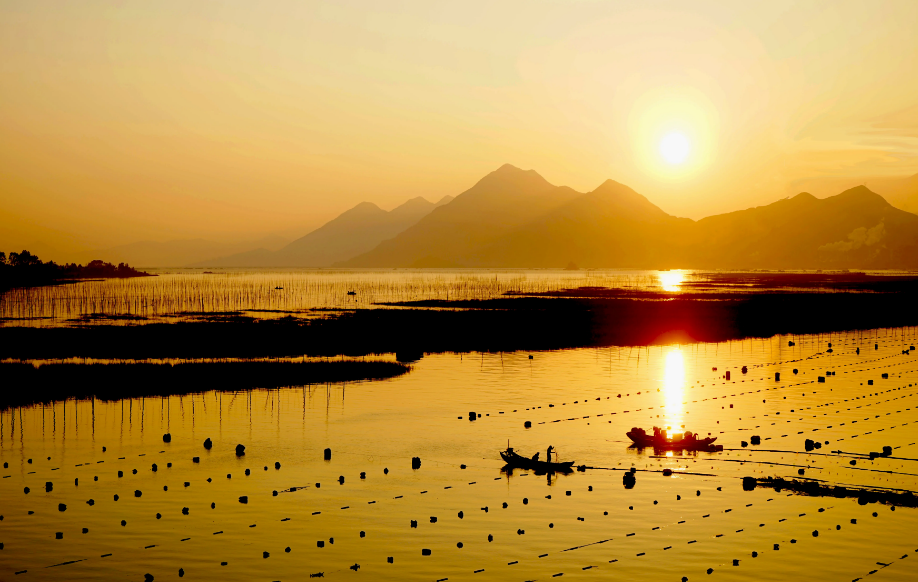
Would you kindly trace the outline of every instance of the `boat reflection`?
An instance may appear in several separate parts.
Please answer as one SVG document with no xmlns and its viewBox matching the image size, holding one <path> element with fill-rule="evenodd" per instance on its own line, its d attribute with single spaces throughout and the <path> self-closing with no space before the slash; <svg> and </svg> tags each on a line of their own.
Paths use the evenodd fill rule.
<svg viewBox="0 0 918 582">
<path fill-rule="evenodd" d="M 509 478 L 513 476 L 515 471 L 519 474 L 534 474 L 538 476 L 545 476 L 548 485 L 553 485 L 559 475 L 569 475 L 575 471 L 571 468 L 545 471 L 546 470 L 533 470 L 521 469 L 512 465 L 508 464 L 501 467 L 500 472 L 504 475 Z"/>
</svg>

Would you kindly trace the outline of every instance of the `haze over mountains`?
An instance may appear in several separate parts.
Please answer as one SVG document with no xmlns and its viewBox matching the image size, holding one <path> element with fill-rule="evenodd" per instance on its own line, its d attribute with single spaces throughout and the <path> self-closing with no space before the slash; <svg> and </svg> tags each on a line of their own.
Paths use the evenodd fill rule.
<svg viewBox="0 0 918 582">
<path fill-rule="evenodd" d="M 781 269 L 824 268 L 918 268 L 918 216 L 892 207 L 884 198 L 861 186 L 822 200 L 805 193 L 772 204 L 694 221 L 669 215 L 632 189 L 610 180 L 588 194 L 552 185 L 536 173 L 504 165 L 450 202 L 372 250 L 340 263 L 340 267 L 562 267 L 572 262 L 582 267 Z"/>
<path fill-rule="evenodd" d="M 918 268 L 918 216 L 891 206 L 885 198 L 860 185 L 821 199 L 805 192 L 764 206 L 704 218 L 698 221 L 672 216 L 626 185 L 609 180 L 587 194 L 550 183 L 533 170 L 522 170 L 506 163 L 454 198 L 448 195 L 434 204 L 418 196 L 388 212 L 366 201 L 291 243 L 277 236 L 233 245 L 199 240 L 144 242 L 80 254 L 76 262 L 100 259 L 115 263 L 124 261 L 136 266 L 376 268 L 473 267 L 562 268 L 572 263 L 585 268 L 679 268 L 776 269 L 853 268 L 859 269 Z M 873 181 L 907 206 L 914 197 L 918 208 L 918 175 L 906 178 Z M 824 181 L 812 184 L 823 194 L 834 182 Z"/>
<path fill-rule="evenodd" d="M 198 262 L 192 266 L 211 267 L 326 267 L 370 250 L 383 241 L 393 237 L 419 221 L 438 207 L 449 203 L 454 197 L 446 196 L 436 203 L 432 203 L 421 197 L 411 199 L 390 211 L 386 211 L 369 202 L 360 203 L 319 228 L 275 251 L 262 248 L 219 258 L 213 258 Z"/>
</svg>

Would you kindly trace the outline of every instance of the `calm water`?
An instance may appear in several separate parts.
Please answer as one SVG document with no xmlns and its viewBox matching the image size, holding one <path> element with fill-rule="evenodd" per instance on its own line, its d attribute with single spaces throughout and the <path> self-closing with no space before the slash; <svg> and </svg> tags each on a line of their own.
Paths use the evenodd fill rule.
<svg viewBox="0 0 918 582">
<path fill-rule="evenodd" d="M 563 573 L 563 579 L 688 580 L 852 580 L 879 569 L 874 579 L 913 581 L 918 510 L 859 504 L 853 499 L 813 498 L 765 489 L 743 492 L 742 475 L 805 476 L 837 483 L 917 490 L 918 478 L 918 361 L 901 351 L 917 341 L 915 328 L 856 333 L 645 348 L 588 349 L 538 353 L 435 355 L 420 360 L 410 374 L 390 381 L 232 394 L 206 391 L 195 396 L 117 401 L 73 401 L 0 413 L 0 456 L 5 464 L 0 481 L 0 580 L 36 580 L 157 579 L 184 579 L 297 580 L 319 573 L 330 579 L 405 580 L 544 580 Z M 725 452 L 659 458 L 627 448 L 624 433 L 636 424 L 648 429 L 655 424 L 717 435 Z M 553 444 L 564 459 L 598 468 L 550 478 L 525 473 L 503 474 L 497 452 L 508 442 L 527 455 Z M 894 458 L 856 462 L 830 451 L 867 452 L 895 446 Z M 800 453 L 805 437 L 830 442 L 816 454 Z M 622 487 L 622 469 L 639 468 L 634 490 Z M 754 433 L 763 437 L 760 447 L 738 448 Z M 234 456 L 236 443 L 247 445 L 245 457 Z M 423 460 L 420 470 L 410 468 L 414 455 Z M 201 444 L 209 436 L 215 445 L 209 452 Z M 333 449 L 331 461 L 322 460 L 325 447 Z M 471 423 L 469 410 L 486 416 Z M 816 384 L 828 369 L 838 373 Z"/>
<path fill-rule="evenodd" d="M 489 299 L 515 293 L 542 293 L 587 287 L 665 292 L 678 292 L 687 284 L 702 284 L 711 280 L 709 273 L 686 270 L 659 271 L 651 270 L 494 270 L 480 269 L 432 270 L 350 270 L 268 269 L 252 271 L 233 269 L 206 271 L 198 269 L 151 270 L 157 277 L 96 280 L 71 284 L 12 290 L 0 296 L 0 325 L 50 326 L 84 324 L 138 324 L 151 321 L 165 321 L 237 311 L 259 318 L 325 316 L 325 310 L 344 310 L 372 308 L 378 303 L 423 300 L 448 300 Z M 824 292 L 831 289 L 816 286 L 795 290 L 799 292 Z M 747 286 L 741 283 L 728 288 L 729 292 L 743 292 Z M 693 291 L 725 290 L 694 286 Z M 875 275 L 892 275 L 900 273 L 877 271 Z"/>
</svg>

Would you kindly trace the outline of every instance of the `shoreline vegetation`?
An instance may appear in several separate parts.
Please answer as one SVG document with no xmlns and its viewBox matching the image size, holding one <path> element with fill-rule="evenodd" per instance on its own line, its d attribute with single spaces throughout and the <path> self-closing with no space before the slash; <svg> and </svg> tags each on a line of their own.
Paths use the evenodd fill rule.
<svg viewBox="0 0 918 582">
<path fill-rule="evenodd" d="M 400 302 L 367 309 L 329 312 L 323 318 L 301 319 L 291 316 L 265 320 L 230 312 L 192 321 L 138 325 L 82 325 L 50 328 L 0 327 L 0 359 L 59 359 L 76 358 L 131 359 L 252 358 L 314 356 L 358 356 L 395 353 L 400 361 L 411 361 L 431 352 L 490 352 L 612 346 L 638 346 L 691 341 L 713 342 L 750 337 L 768 337 L 780 334 L 805 334 L 918 325 L 918 277 L 904 280 L 861 285 L 857 292 L 760 292 L 728 294 L 631 292 L 631 296 L 612 296 L 601 290 L 580 290 L 567 296 L 521 296 L 479 300 L 433 300 Z"/>
<path fill-rule="evenodd" d="M 0 409 L 50 402 L 73 398 L 111 401 L 129 398 L 176 395 L 218 390 L 228 392 L 256 389 L 269 389 L 332 383 L 344 383 L 395 378 L 410 371 L 410 366 L 401 362 L 369 361 L 289 362 L 254 361 L 250 362 L 184 362 L 172 364 L 143 362 L 129 363 L 43 363 L 38 367 L 30 363 L 14 362 L 0 362 L 0 374 L 8 386 L 30 387 L 28 390 L 5 390 L 0 398 Z"/>
<path fill-rule="evenodd" d="M 27 250 L 18 253 L 12 252 L 7 256 L 5 252 L 0 252 L 0 292 L 17 287 L 32 287 L 68 283 L 79 280 L 109 278 L 149 277 L 155 275 L 134 269 L 124 262 L 116 265 L 99 260 L 90 261 L 85 266 L 73 263 L 59 265 L 53 261 L 44 262 Z"/>
</svg>

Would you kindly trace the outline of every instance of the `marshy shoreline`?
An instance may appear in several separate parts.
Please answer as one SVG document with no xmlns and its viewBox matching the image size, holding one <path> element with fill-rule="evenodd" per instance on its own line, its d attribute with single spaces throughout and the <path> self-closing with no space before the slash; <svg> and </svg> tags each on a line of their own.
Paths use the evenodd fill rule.
<svg viewBox="0 0 918 582">
<path fill-rule="evenodd" d="M 49 362 L 37 366 L 27 362 L 0 362 L 0 371 L 5 385 L 22 387 L 16 390 L 4 390 L 0 396 L 0 409 L 70 399 L 96 399 L 105 401 L 126 398 L 165 396 L 213 391 L 227 392 L 332 383 L 344 383 L 393 378 L 409 372 L 410 366 L 399 362 L 342 360 L 338 361 L 264 361 L 155 363 L 149 362 L 79 363 Z"/>
<path fill-rule="evenodd" d="M 546 296 L 505 297 L 481 300 L 431 300 L 382 304 L 375 308 L 336 312 L 317 319 L 264 319 L 223 313 L 218 319 L 136 325 L 85 325 L 49 328 L 0 327 L 0 360 L 89 358 L 146 360 L 160 359 L 360 356 L 395 353 L 400 361 L 414 361 L 425 353 L 527 351 L 610 346 L 639 346 L 691 341 L 714 342 L 751 337 L 769 337 L 780 334 L 808 334 L 918 325 L 918 293 L 910 286 L 900 292 L 812 293 L 759 292 L 716 298 L 701 294 L 645 294 L 629 297 L 583 296 L 554 297 Z"/>
</svg>

